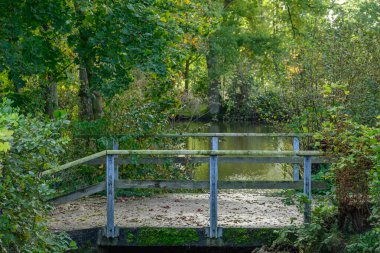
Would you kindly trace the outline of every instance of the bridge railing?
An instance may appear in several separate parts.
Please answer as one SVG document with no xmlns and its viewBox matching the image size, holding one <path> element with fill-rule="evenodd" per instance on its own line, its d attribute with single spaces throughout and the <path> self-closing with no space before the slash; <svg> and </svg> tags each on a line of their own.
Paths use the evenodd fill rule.
<svg viewBox="0 0 380 253">
<path fill-rule="evenodd" d="M 304 214 L 304 223 L 310 223 L 311 219 L 311 211 L 310 202 L 312 198 L 311 191 L 312 182 L 311 179 L 311 167 L 312 163 L 328 163 L 327 159 L 322 157 L 323 153 L 316 151 L 298 151 L 300 150 L 286 151 L 250 150 L 218 150 L 218 137 L 254 136 L 287 137 L 299 138 L 298 134 L 259 134 L 255 133 L 245 134 L 203 133 L 199 134 L 166 134 L 161 137 L 207 137 L 211 138 L 211 150 L 117 150 L 118 146 L 116 142 L 112 150 L 106 150 L 77 160 L 66 164 L 59 167 L 42 173 L 45 176 L 65 170 L 69 168 L 83 164 L 106 164 L 106 181 L 51 200 L 56 203 L 64 203 L 105 190 L 107 194 L 107 224 L 104 231 L 105 236 L 111 238 L 118 236 L 118 230 L 114 223 L 114 209 L 115 189 L 148 188 L 171 189 L 210 189 L 210 224 L 206 231 L 211 239 L 220 237 L 222 233 L 222 229 L 218 227 L 218 214 L 217 197 L 218 189 L 302 189 L 309 200 L 305 205 Z M 159 164 L 169 160 L 178 163 L 204 163 L 208 162 L 210 165 L 210 181 L 178 181 L 156 180 L 120 180 L 118 174 L 118 164 Z M 304 170 L 303 183 L 297 180 L 289 181 L 224 181 L 218 182 L 218 162 L 225 162 L 240 163 L 244 162 L 269 163 L 290 163 L 298 165 L 303 162 Z M 158 156 L 156 157 L 143 158 L 137 161 L 121 156 L 134 156 L 132 155 L 147 156 Z M 313 182 L 313 188 L 322 189 L 326 187 L 325 182 Z"/>
<path fill-rule="evenodd" d="M 217 138 L 224 137 L 272 137 L 293 138 L 293 151 L 300 151 L 300 138 L 305 137 L 311 137 L 314 135 L 311 133 L 164 133 L 162 134 L 148 135 L 149 137 L 168 138 L 185 138 L 189 137 L 198 138 L 209 138 L 211 139 L 217 137 Z M 299 163 L 293 163 L 293 181 L 299 181 L 300 177 L 300 168 Z M 140 135 L 126 134 L 118 134 L 116 135 L 112 135 L 113 138 L 117 138 L 127 136 L 131 137 Z M 98 136 L 96 135 L 85 135 L 76 135 L 75 138 L 93 138 Z M 114 143 L 114 149 L 118 149 L 118 144 L 116 140 Z"/>
</svg>

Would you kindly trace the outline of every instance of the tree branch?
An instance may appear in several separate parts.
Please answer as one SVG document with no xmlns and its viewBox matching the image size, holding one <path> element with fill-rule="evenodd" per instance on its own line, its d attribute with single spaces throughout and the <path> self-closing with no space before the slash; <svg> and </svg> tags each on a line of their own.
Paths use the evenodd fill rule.
<svg viewBox="0 0 380 253">
<path fill-rule="evenodd" d="M 293 34 L 293 38 L 297 37 L 296 36 L 297 29 L 294 25 L 292 16 L 289 5 L 286 3 L 285 3 L 287 10 L 290 21 Z"/>
</svg>

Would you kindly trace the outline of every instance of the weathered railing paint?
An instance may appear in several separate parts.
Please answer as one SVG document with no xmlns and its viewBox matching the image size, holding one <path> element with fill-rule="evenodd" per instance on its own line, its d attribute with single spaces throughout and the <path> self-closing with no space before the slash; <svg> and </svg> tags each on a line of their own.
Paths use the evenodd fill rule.
<svg viewBox="0 0 380 253">
<path fill-rule="evenodd" d="M 296 137 L 313 136 L 313 134 L 307 133 L 179 133 L 175 133 L 173 134 L 159 134 L 155 136 L 160 137 L 169 137 L 173 138 L 184 137 L 204 137 L 208 138 L 217 137 Z"/>
<path fill-rule="evenodd" d="M 300 165 L 298 163 L 294 163 L 296 164 L 293 164 L 293 180 L 295 181 L 299 181 L 300 171 Z M 293 151 L 299 151 L 300 149 L 300 144 L 299 137 L 294 137 L 293 140 Z"/>
<path fill-rule="evenodd" d="M 119 165 L 120 164 L 116 163 L 114 165 L 115 173 L 114 171 L 115 175 L 115 180 L 118 180 L 119 178 Z M 113 150 L 118 150 L 119 145 L 117 140 L 113 140 Z M 116 158 L 119 156 L 115 155 L 115 159 Z"/>
<path fill-rule="evenodd" d="M 100 183 L 82 188 L 69 193 L 64 193 L 66 194 L 62 195 L 47 200 L 50 202 L 56 205 L 58 205 L 74 201 L 83 197 L 89 196 L 96 193 L 104 191 L 106 188 L 106 183 L 105 181 Z"/>
<path fill-rule="evenodd" d="M 317 151 L 278 151 L 256 150 L 193 150 L 105 150 L 83 158 L 73 161 L 53 169 L 42 172 L 42 176 L 53 174 L 67 169 L 76 166 L 87 163 L 95 159 L 108 155 L 161 155 L 184 156 L 188 155 L 193 156 L 209 156 L 213 155 L 222 156 L 263 156 L 322 156 L 324 153 Z"/>
<path fill-rule="evenodd" d="M 218 157 L 215 155 L 211 155 L 210 158 L 210 218 L 209 237 L 212 238 L 218 238 L 218 229 L 217 225 L 218 221 L 217 219 L 218 215 L 217 205 L 218 185 Z M 211 142 L 211 149 L 214 150 L 218 150 L 218 137 L 212 137 Z"/>
<path fill-rule="evenodd" d="M 107 222 L 104 235 L 108 238 L 113 238 L 118 236 L 116 226 L 115 228 L 114 219 L 114 212 L 115 190 L 115 175 L 114 160 L 115 156 L 113 155 L 107 155 L 106 177 L 106 181 L 107 201 Z"/>
<path fill-rule="evenodd" d="M 54 169 L 42 173 L 42 175 L 47 175 L 67 169 L 77 165 L 84 164 L 96 159 L 106 156 L 106 180 L 107 202 L 107 224 L 105 228 L 104 235 L 109 238 L 113 238 L 118 236 L 118 231 L 114 223 L 114 209 L 115 185 L 119 188 L 132 187 L 124 181 L 114 180 L 117 173 L 115 166 L 115 156 L 120 155 L 165 155 L 184 156 L 188 155 L 197 156 L 210 156 L 210 179 L 209 183 L 210 191 L 210 226 L 208 230 L 210 238 L 218 238 L 221 234 L 221 229 L 217 227 L 217 198 L 218 184 L 217 180 L 218 176 L 218 156 L 226 156 L 230 155 L 235 156 L 277 156 L 290 157 L 294 158 L 299 156 L 304 157 L 304 193 L 311 201 L 311 157 L 324 155 L 317 151 L 278 151 L 256 150 L 218 150 L 218 136 L 212 136 L 212 150 L 116 150 L 117 146 L 113 145 L 114 150 L 108 150 L 100 152 L 66 164 Z M 304 223 L 310 223 L 311 219 L 311 208 L 309 202 L 305 204 Z M 155 182 L 153 186 L 149 185 L 144 188 L 158 188 L 162 186 L 160 182 Z M 249 182 L 240 185 L 229 182 L 224 182 L 224 186 L 229 183 L 237 188 L 244 186 Z M 174 188 L 179 186 L 166 182 L 167 186 L 170 186 Z M 99 190 L 101 185 L 89 189 L 93 191 L 96 189 Z M 192 183 L 204 187 L 201 182 Z M 298 184 L 298 182 L 293 182 L 293 184 Z M 66 196 L 66 199 L 71 197 Z"/>
<path fill-rule="evenodd" d="M 110 135 L 110 137 L 122 137 L 126 136 L 135 137 L 147 137 L 170 138 L 193 137 L 205 138 L 218 137 L 300 137 L 313 136 L 313 134 L 311 133 L 173 133 L 171 134 L 163 134 L 147 135 L 141 136 L 143 135 L 126 134 L 122 134 Z M 85 135 L 81 134 L 83 135 L 76 135 L 73 137 L 78 138 L 89 138 L 104 137 L 104 135 Z"/>
<path fill-rule="evenodd" d="M 166 156 L 164 157 L 157 157 L 151 158 L 139 157 L 138 159 L 134 158 L 121 157 L 115 158 L 115 164 L 121 165 L 134 164 L 134 165 L 141 164 L 166 164 L 170 163 L 173 164 L 190 164 L 209 163 L 209 157 L 197 157 L 175 156 Z M 236 156 L 219 156 L 218 159 L 218 164 L 229 163 L 272 163 L 299 164 L 303 164 L 304 160 L 301 156 L 275 157 L 258 157 Z M 331 159 L 327 159 L 326 157 L 311 157 L 311 162 L 314 164 L 323 164 L 332 163 Z M 86 164 L 96 165 L 105 164 L 105 158 L 96 158 L 96 159 L 86 162 Z"/>
<path fill-rule="evenodd" d="M 203 156 L 210 156 L 214 155 L 219 156 L 224 156 L 228 155 L 235 156 L 241 155 L 242 156 L 322 156 L 324 153 L 317 151 L 284 151 L 252 150 L 107 150 L 105 154 L 120 155 L 180 155 Z"/>
<path fill-rule="evenodd" d="M 115 189 L 177 189 L 206 190 L 210 188 L 210 181 L 199 181 L 177 180 L 128 180 L 124 179 L 118 180 L 115 179 Z M 300 181 L 296 182 L 292 181 L 218 181 L 218 189 L 291 189 L 304 190 L 304 182 Z M 106 190 L 106 182 L 102 182 L 95 185 L 85 187 L 70 193 L 65 194 L 61 196 L 50 199 L 50 202 L 57 205 L 67 203 L 78 199 L 87 196 Z M 312 184 L 314 190 L 324 190 L 328 189 L 328 183 L 321 181 L 313 181 Z"/>
<path fill-rule="evenodd" d="M 106 150 L 91 155 L 65 164 L 60 166 L 59 167 L 48 170 L 41 173 L 42 176 L 53 174 L 67 169 L 81 164 L 85 164 L 85 163 L 93 160 L 97 158 L 104 157 L 106 154 Z"/>
<path fill-rule="evenodd" d="M 311 201 L 312 197 L 311 188 L 311 160 L 309 156 L 305 156 L 304 159 L 304 193 L 306 196 L 308 200 L 305 204 L 304 217 L 304 223 L 310 223 L 311 221 Z"/>
</svg>

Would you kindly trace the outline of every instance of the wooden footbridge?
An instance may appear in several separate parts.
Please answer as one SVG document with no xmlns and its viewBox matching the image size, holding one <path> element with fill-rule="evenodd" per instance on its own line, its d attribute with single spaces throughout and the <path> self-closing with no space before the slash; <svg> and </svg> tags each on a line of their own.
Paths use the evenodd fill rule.
<svg viewBox="0 0 380 253">
<path fill-rule="evenodd" d="M 113 149 L 100 152 L 68 163 L 56 168 L 43 172 L 42 176 L 48 176 L 82 164 L 90 164 L 95 165 L 106 164 L 106 181 L 53 199 L 53 203 L 60 204 L 68 202 L 106 190 L 107 198 L 107 222 L 102 235 L 107 238 L 114 238 L 119 236 L 118 228 L 114 225 L 114 211 L 115 189 L 153 188 L 164 189 L 209 189 L 210 198 L 210 218 L 209 227 L 205 228 L 208 238 L 218 238 L 222 236 L 222 228 L 218 227 L 218 189 L 301 189 L 310 201 L 305 203 L 304 222 L 309 224 L 311 220 L 311 208 L 310 204 L 312 198 L 311 189 L 326 189 L 327 183 L 319 181 L 311 182 L 311 167 L 313 163 L 329 163 L 322 153 L 317 151 L 300 151 L 300 138 L 312 135 L 308 134 L 280 133 L 188 133 L 184 134 L 164 134 L 157 136 L 164 138 L 177 138 L 186 137 L 211 138 L 211 150 L 118 150 L 118 143 L 114 142 Z M 169 162 L 184 164 L 195 163 L 209 163 L 210 181 L 181 181 L 159 180 L 131 180 L 119 178 L 118 167 L 125 164 L 161 164 Z M 218 181 L 218 163 L 282 163 L 293 164 L 293 181 Z M 284 137 L 293 139 L 293 150 L 287 151 L 252 150 L 218 150 L 218 139 L 223 137 Z M 300 167 L 303 163 L 303 181 L 300 181 Z M 138 160 L 132 159 L 134 155 L 146 157 Z"/>
</svg>

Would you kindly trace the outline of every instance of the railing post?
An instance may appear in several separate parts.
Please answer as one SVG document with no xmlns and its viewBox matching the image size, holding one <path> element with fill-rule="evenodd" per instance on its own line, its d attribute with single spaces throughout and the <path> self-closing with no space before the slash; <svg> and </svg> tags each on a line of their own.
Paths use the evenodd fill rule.
<svg viewBox="0 0 380 253">
<path fill-rule="evenodd" d="M 119 180 L 119 170 L 118 166 L 119 168 L 118 164 L 114 164 L 114 172 L 115 170 L 114 174 L 115 180 Z M 114 138 L 113 143 L 113 150 L 118 150 L 119 146 L 118 140 L 115 140 Z M 116 154 L 115 158 L 119 157 Z"/>
<path fill-rule="evenodd" d="M 293 164 L 293 181 L 295 182 L 299 181 L 300 177 L 300 165 L 298 164 Z M 298 151 L 300 150 L 299 147 L 300 146 L 299 137 L 295 136 L 293 139 L 293 151 Z"/>
<path fill-rule="evenodd" d="M 218 231 L 217 222 L 218 221 L 217 214 L 217 201 L 218 187 L 217 183 L 218 179 L 218 169 L 217 156 L 215 155 L 211 155 L 210 158 L 210 222 L 209 233 L 208 233 L 210 238 L 217 238 L 221 236 L 221 231 Z M 218 150 L 218 137 L 212 137 L 211 144 L 212 150 Z"/>
<path fill-rule="evenodd" d="M 113 238 L 118 236 L 118 229 L 115 227 L 114 222 L 114 199 L 115 195 L 114 192 L 115 184 L 114 186 L 115 180 L 115 175 L 114 160 L 115 156 L 113 155 L 107 155 L 106 158 L 106 180 L 107 202 L 107 224 L 106 226 L 104 235 L 108 238 Z"/>
<path fill-rule="evenodd" d="M 304 223 L 311 223 L 311 201 L 312 197 L 311 190 L 311 160 L 310 156 L 305 156 L 304 159 L 304 193 L 306 196 L 308 200 L 309 201 L 305 203 L 304 218 Z"/>
</svg>

